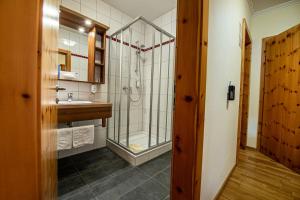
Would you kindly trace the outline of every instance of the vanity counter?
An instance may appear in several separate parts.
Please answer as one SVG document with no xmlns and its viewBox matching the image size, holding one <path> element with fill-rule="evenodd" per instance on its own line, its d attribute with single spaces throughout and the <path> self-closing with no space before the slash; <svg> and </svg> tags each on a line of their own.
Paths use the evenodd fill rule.
<svg viewBox="0 0 300 200">
<path fill-rule="evenodd" d="M 58 123 L 63 123 L 67 122 L 80 121 L 87 120 L 102 119 L 102 126 L 105 127 L 106 125 L 106 119 L 112 117 L 112 104 L 110 103 L 98 102 L 92 102 L 90 103 L 82 103 L 59 104 L 57 105 L 58 117 Z"/>
</svg>

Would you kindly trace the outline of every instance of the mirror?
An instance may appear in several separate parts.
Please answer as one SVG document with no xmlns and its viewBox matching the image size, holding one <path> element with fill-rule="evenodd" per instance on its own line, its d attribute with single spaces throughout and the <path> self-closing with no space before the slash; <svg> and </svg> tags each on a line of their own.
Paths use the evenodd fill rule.
<svg viewBox="0 0 300 200">
<path fill-rule="evenodd" d="M 101 84 L 105 84 L 105 68 L 106 42 L 106 31 L 110 28 L 104 25 L 68 9 L 64 7 L 60 6 L 60 11 L 59 42 L 58 59 L 59 63 L 58 68 L 58 79 L 63 80 L 68 80 Z"/>
<path fill-rule="evenodd" d="M 63 79 L 83 81 L 88 81 L 88 34 L 83 31 L 70 28 L 60 24 L 59 31 L 59 79 Z"/>
</svg>

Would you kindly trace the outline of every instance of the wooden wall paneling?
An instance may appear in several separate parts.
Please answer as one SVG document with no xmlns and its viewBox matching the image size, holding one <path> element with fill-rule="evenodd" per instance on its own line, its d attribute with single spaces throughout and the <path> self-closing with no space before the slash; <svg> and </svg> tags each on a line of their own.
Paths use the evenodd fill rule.
<svg viewBox="0 0 300 200">
<path fill-rule="evenodd" d="M 266 47 L 267 39 L 263 39 L 262 42 L 262 47 L 261 62 L 260 81 L 260 86 L 259 105 L 259 109 L 258 120 L 257 139 L 257 150 L 261 151 L 262 130 L 263 125 L 262 120 L 263 122 L 263 113 L 264 97 L 264 93 L 265 75 L 266 59 Z"/>
<path fill-rule="evenodd" d="M 270 74 L 270 61 L 271 63 L 270 53 L 271 39 L 268 39 L 265 43 L 265 54 L 266 58 L 265 67 L 264 72 L 265 70 L 264 77 L 264 82 L 263 93 L 264 99 L 262 109 L 263 116 L 262 119 L 262 124 L 261 143 L 261 149 L 263 153 L 267 154 L 268 150 L 268 145 L 267 145 L 269 138 L 268 134 L 267 136 L 268 131 L 267 131 L 270 127 L 270 125 L 268 121 L 267 120 L 270 115 L 270 110 L 267 106 L 269 105 L 270 99 L 269 101 L 270 96 L 268 90 L 269 92 L 270 79 L 271 75 Z"/>
<path fill-rule="evenodd" d="M 300 135 L 298 134 L 300 117 L 299 119 L 299 82 L 300 78 L 299 74 L 300 56 L 299 52 L 300 42 L 299 25 L 276 36 L 267 39 L 265 43 L 265 51 L 266 61 L 264 64 L 264 86 L 263 103 L 260 110 L 262 117 L 262 131 L 259 137 L 260 141 L 259 149 L 265 154 L 288 167 L 299 172 L 300 142 Z"/>
<path fill-rule="evenodd" d="M 58 56 L 57 52 L 58 48 L 59 15 L 59 0 L 43 0 L 43 7 L 41 21 L 39 42 L 40 41 L 39 47 L 41 54 L 39 54 L 40 59 L 39 70 L 40 68 L 39 77 L 39 90 L 38 95 L 40 102 L 40 108 L 38 121 L 40 125 L 40 166 L 41 170 L 40 175 L 40 199 L 54 200 L 57 199 L 57 144 L 56 140 L 57 118 L 57 112 L 55 99 L 56 99 L 57 69 L 58 63 Z"/>
<path fill-rule="evenodd" d="M 272 132 L 271 140 L 273 152 L 272 151 L 272 156 L 275 160 L 279 160 L 280 152 L 280 139 L 279 118 L 280 113 L 279 106 L 280 96 L 280 92 L 278 87 L 279 81 L 280 76 L 282 75 L 280 71 L 279 72 L 280 59 L 280 55 L 279 57 L 280 51 L 280 38 L 276 38 L 275 42 L 273 45 L 274 52 L 272 55 L 272 74 L 271 81 L 272 79 L 272 84 L 270 92 L 272 96 L 272 107 L 271 109 L 272 113 L 271 117 L 272 117 L 271 121 L 272 127 Z"/>
<path fill-rule="evenodd" d="M 298 76 L 297 93 L 296 111 L 296 115 L 295 134 L 295 140 L 293 156 L 293 164 L 292 168 L 298 172 L 299 174 L 300 172 L 300 25 L 298 25 L 294 36 L 294 49 L 296 52 L 294 56 L 294 66 L 297 72 Z"/>
<path fill-rule="evenodd" d="M 196 200 L 200 199 L 201 178 L 202 168 L 202 158 L 204 126 L 205 95 L 206 83 L 206 69 L 208 29 L 208 0 L 193 0 L 189 1 L 183 0 L 178 0 L 177 15 L 177 28 L 176 51 L 176 82 L 175 107 L 173 129 L 173 148 L 171 192 L 171 199 L 178 200 L 183 199 Z M 190 37 L 185 37 L 188 31 Z"/>
<path fill-rule="evenodd" d="M 297 133 L 297 130 L 299 130 L 300 121 L 299 112 L 300 103 L 299 100 L 300 92 L 299 88 L 299 84 L 300 76 L 299 78 L 300 62 L 300 25 L 298 25 L 291 30 L 291 38 L 292 42 L 291 53 L 292 58 L 290 63 L 291 65 L 292 81 L 291 79 L 292 85 L 291 97 L 292 99 L 290 103 L 291 103 L 291 121 L 290 119 L 291 132 L 290 137 L 291 135 L 291 146 L 290 163 L 289 161 L 290 166 L 289 167 L 300 173 L 300 134 Z"/>
<path fill-rule="evenodd" d="M 283 87 L 282 92 L 282 99 L 281 110 L 282 120 L 281 124 L 282 128 L 281 137 L 281 147 L 280 151 L 281 155 L 280 158 L 280 162 L 286 165 L 287 165 L 287 155 L 289 155 L 289 124 L 290 116 L 288 112 L 289 106 L 288 106 L 290 98 L 290 87 L 289 82 L 290 74 L 289 53 L 290 49 L 289 48 L 291 41 L 290 39 L 286 37 L 286 33 L 283 33 L 276 37 L 280 37 L 282 41 L 282 48 L 281 46 L 282 51 L 281 53 L 282 57 L 282 61 L 281 65 L 282 65 L 284 69 L 282 75 L 283 78 L 282 83 Z"/>
<path fill-rule="evenodd" d="M 7 200 L 35 200 L 39 199 L 39 163 L 38 161 L 39 149 L 38 138 L 39 140 L 38 121 L 38 95 L 37 91 L 38 73 L 38 48 L 39 24 L 40 10 L 41 6 L 39 0 L 28 1 L 24 0 L 13 1 L 9 0 L 1 0 L 0 5 L 0 30 L 1 34 L 0 41 L 0 88 L 1 92 L 0 105 L 0 126 L 1 130 L 0 149 L 0 199 Z"/>
<path fill-rule="evenodd" d="M 56 117 L 56 112 L 53 106 L 55 103 L 55 78 L 57 74 L 57 39 L 55 35 L 58 31 L 58 11 L 55 10 L 58 5 L 58 0 L 46 0 L 42 1 L 36 0 L 31 1 L 21 0 L 16 1 L 4 0 L 0 4 L 0 20 L 1 24 L 0 51 L 0 87 L 2 94 L 0 100 L 0 113 L 1 129 L 0 152 L 0 199 L 19 200 L 27 200 L 56 199 L 56 148 L 55 131 L 56 125 L 55 121 Z"/>
<path fill-rule="evenodd" d="M 277 80 L 278 78 L 278 84 L 277 88 L 278 96 L 277 104 L 276 105 L 278 110 L 277 117 L 277 130 L 279 134 L 278 137 L 280 147 L 277 151 L 277 158 L 281 163 L 284 147 L 286 143 L 285 140 L 285 132 L 286 130 L 284 124 L 286 124 L 285 120 L 288 118 L 287 114 L 284 110 L 284 106 L 286 101 L 285 99 L 286 83 L 286 79 L 288 78 L 288 74 L 286 72 L 287 70 L 285 61 L 286 57 L 285 56 L 285 52 L 286 40 L 284 34 L 277 38 L 279 45 L 279 52 L 278 67 L 279 65 Z"/>
</svg>

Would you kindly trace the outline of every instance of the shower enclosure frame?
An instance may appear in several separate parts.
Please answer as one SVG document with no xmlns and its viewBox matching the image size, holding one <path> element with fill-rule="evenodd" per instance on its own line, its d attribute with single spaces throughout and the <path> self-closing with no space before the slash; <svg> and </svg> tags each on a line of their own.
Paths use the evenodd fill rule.
<svg viewBox="0 0 300 200">
<path fill-rule="evenodd" d="M 161 28 L 153 23 L 149 21 L 142 16 L 139 16 L 131 22 L 110 35 L 109 40 L 109 45 L 108 80 L 108 92 L 112 91 L 110 85 L 111 67 L 111 46 L 113 38 L 120 43 L 120 51 L 119 76 L 120 86 L 122 83 L 122 65 L 123 47 L 124 43 L 123 38 L 123 32 L 136 22 L 141 21 L 154 28 L 152 43 L 151 49 L 152 53 L 151 60 L 151 73 L 150 104 L 148 141 L 148 148 L 139 152 L 133 152 L 129 147 L 129 131 L 130 113 L 129 115 L 130 107 L 130 90 L 127 94 L 127 116 L 126 139 L 126 146 L 120 142 L 121 116 L 122 89 L 121 87 L 120 88 L 119 101 L 119 107 L 118 128 L 117 143 L 116 140 L 116 112 L 114 109 L 114 137 L 112 140 L 109 136 L 109 126 L 107 126 L 107 139 L 111 142 L 137 156 L 146 152 L 153 149 L 171 142 L 172 138 L 170 134 L 170 140 L 167 141 L 166 137 L 167 135 L 168 108 L 169 98 L 168 100 L 170 83 L 169 78 L 170 78 L 171 50 L 170 43 L 173 42 L 175 43 L 176 37 Z M 166 117 L 165 121 L 166 125 L 165 129 L 165 138 L 164 142 L 159 142 L 159 130 L 160 114 L 159 109 L 160 105 L 161 85 L 162 54 L 162 47 L 164 43 L 162 38 L 163 34 L 169 38 L 168 61 L 167 68 L 168 66 L 167 89 L 167 94 Z M 159 89 L 158 100 L 157 123 L 156 144 L 151 146 L 152 126 L 153 88 L 154 64 L 154 52 L 156 47 L 160 47 L 159 58 L 159 83 L 158 87 Z M 131 59 L 132 39 L 132 30 L 129 29 L 129 70 L 128 85 L 130 84 L 131 76 Z M 157 46 L 155 43 L 155 30 L 159 32 L 160 38 L 160 42 Z M 171 111 L 171 115 L 173 115 L 174 107 L 174 101 L 172 101 Z M 170 125 L 172 131 L 173 125 L 173 116 L 171 116 Z M 174 99 L 175 91 L 171 92 L 171 98 Z M 175 47 L 173 53 L 173 61 L 175 58 Z M 175 87 L 175 80 L 171 87 Z M 116 103 L 117 94 L 115 94 L 115 101 Z M 174 69 L 172 76 L 174 77 L 175 73 Z M 109 93 L 108 98 L 110 102 L 110 95 Z M 117 35 L 120 35 L 120 39 L 118 39 Z M 115 82 L 117 79 L 115 76 Z"/>
</svg>

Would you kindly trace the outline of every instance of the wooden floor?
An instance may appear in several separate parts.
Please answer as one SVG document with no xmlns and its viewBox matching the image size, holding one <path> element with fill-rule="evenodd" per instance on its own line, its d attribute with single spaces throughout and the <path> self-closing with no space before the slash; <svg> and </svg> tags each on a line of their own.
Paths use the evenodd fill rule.
<svg viewBox="0 0 300 200">
<path fill-rule="evenodd" d="M 221 200 L 300 200 L 300 175 L 288 169 L 282 165 L 276 162 L 262 154 L 257 152 L 253 150 L 241 150 L 240 152 L 238 165 L 233 172 L 227 183 L 224 188 L 223 191 L 218 199 Z"/>
</svg>

